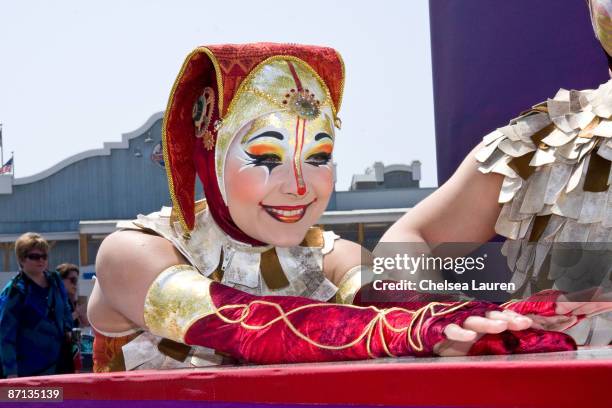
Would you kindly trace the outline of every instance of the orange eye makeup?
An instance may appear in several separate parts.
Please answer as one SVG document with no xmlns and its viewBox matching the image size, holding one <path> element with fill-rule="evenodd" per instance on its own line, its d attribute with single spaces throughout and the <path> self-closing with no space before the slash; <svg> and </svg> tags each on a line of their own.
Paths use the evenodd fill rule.
<svg viewBox="0 0 612 408">
<path fill-rule="evenodd" d="M 304 162 L 315 167 L 326 165 L 330 162 L 333 149 L 333 137 L 329 133 L 319 132 L 312 137 L 312 142 L 308 145 L 312 146 L 306 151 Z"/>
<path fill-rule="evenodd" d="M 313 166 L 322 166 L 330 163 L 334 142 L 334 136 L 332 123 L 327 115 L 322 115 L 312 121 L 308 121 L 283 112 L 277 112 L 254 120 L 246 134 L 242 138 L 242 147 L 248 158 L 246 162 L 247 166 L 257 167 L 261 166 L 266 167 L 271 173 L 274 168 L 286 163 L 292 165 L 298 192 L 305 193 L 306 184 L 303 179 L 302 166 L 306 164 Z"/>
<path fill-rule="evenodd" d="M 247 146 L 245 150 L 248 154 L 253 156 L 274 155 L 279 157 L 281 161 L 284 159 L 284 150 L 279 146 L 277 144 L 264 142 L 260 142 L 258 143 L 254 143 Z"/>
<path fill-rule="evenodd" d="M 331 154 L 333 150 L 333 144 L 331 141 L 327 141 L 317 145 L 307 152 L 306 156 L 307 158 L 314 155 L 321 153 L 326 153 L 324 154 L 332 155 Z"/>
</svg>

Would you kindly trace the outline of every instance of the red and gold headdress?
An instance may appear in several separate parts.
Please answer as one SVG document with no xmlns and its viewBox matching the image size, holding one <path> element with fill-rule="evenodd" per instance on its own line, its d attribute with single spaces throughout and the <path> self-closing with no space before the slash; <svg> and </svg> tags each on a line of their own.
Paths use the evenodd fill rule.
<svg viewBox="0 0 612 408">
<path fill-rule="evenodd" d="M 186 232 L 193 230 L 195 221 L 195 177 L 197 172 L 202 182 L 209 209 L 216 223 L 232 238 L 255 245 L 262 244 L 247 236 L 232 221 L 224 198 L 223 171 L 224 158 L 231 140 L 245 123 L 267 113 L 285 110 L 305 119 L 313 118 L 323 113 L 327 114 L 338 124 L 337 112 L 340 108 L 344 83 L 344 67 L 340 55 L 332 48 L 289 44 L 258 43 L 241 45 L 217 45 L 197 48 L 187 56 L 172 89 L 165 114 L 162 134 L 165 161 L 171 198 L 181 224 Z"/>
</svg>

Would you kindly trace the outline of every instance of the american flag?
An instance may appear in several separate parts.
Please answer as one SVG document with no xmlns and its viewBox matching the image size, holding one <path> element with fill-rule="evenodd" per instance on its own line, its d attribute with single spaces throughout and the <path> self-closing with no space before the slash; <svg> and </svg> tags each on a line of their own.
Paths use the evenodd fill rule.
<svg viewBox="0 0 612 408">
<path fill-rule="evenodd" d="M 0 175 L 12 172 L 13 166 L 13 158 L 10 158 L 0 169 Z"/>
</svg>

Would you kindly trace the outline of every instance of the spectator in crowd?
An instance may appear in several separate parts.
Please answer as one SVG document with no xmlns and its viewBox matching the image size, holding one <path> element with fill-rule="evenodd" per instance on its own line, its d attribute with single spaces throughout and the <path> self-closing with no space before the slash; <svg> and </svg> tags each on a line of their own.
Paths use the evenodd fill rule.
<svg viewBox="0 0 612 408">
<path fill-rule="evenodd" d="M 78 304 L 78 284 L 80 272 L 78 266 L 70 263 L 64 263 L 57 266 L 56 271 L 59 273 L 67 292 L 73 319 L 73 327 L 77 328 L 81 328 L 89 325 L 86 312 L 87 304 Z"/>
<path fill-rule="evenodd" d="M 3 377 L 30 376 L 71 372 L 66 366 L 68 359 L 64 356 L 71 353 L 70 335 L 73 323 L 67 294 L 60 277 L 58 273 L 47 271 L 49 244 L 41 235 L 29 232 L 19 237 L 15 244 L 15 250 L 20 270 L 18 274 L 11 280 L 0 294 L 0 357 Z"/>
</svg>

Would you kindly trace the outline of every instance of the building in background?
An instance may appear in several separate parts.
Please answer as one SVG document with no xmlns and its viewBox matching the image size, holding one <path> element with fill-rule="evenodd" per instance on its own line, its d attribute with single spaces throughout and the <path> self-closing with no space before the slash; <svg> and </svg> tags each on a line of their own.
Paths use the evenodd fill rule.
<svg viewBox="0 0 612 408">
<path fill-rule="evenodd" d="M 102 149 L 86 151 L 71 157 L 36 175 L 14 179 L 12 175 L 0 175 L 0 288 L 18 269 L 14 253 L 14 242 L 23 232 L 32 231 L 42 233 L 52 246 L 49 263 L 50 268 L 67 261 L 81 266 L 81 295 L 88 295 L 91 291 L 96 253 L 102 240 L 114 231 L 117 221 L 134 219 L 139 214 L 149 213 L 171 205 L 161 147 L 161 131 L 163 112 L 154 115 L 139 129 L 123 135 L 121 142 L 105 143 Z M 349 191 L 334 191 L 327 209 L 319 223 L 346 239 L 354 241 L 372 249 L 386 229 L 403 214 L 432 192 L 434 188 L 419 188 L 420 162 L 415 161 L 408 165 L 384 165 L 378 161 L 363 174 L 354 176 Z M 201 194 L 202 188 L 198 181 L 196 189 Z"/>
<path fill-rule="evenodd" d="M 410 188 L 419 188 L 421 176 L 421 161 L 413 161 L 410 165 L 400 164 L 394 164 L 386 166 L 381 162 L 375 162 L 372 167 L 367 168 L 364 174 L 353 175 L 350 188 L 350 191 L 360 190 L 375 189 Z"/>
</svg>

